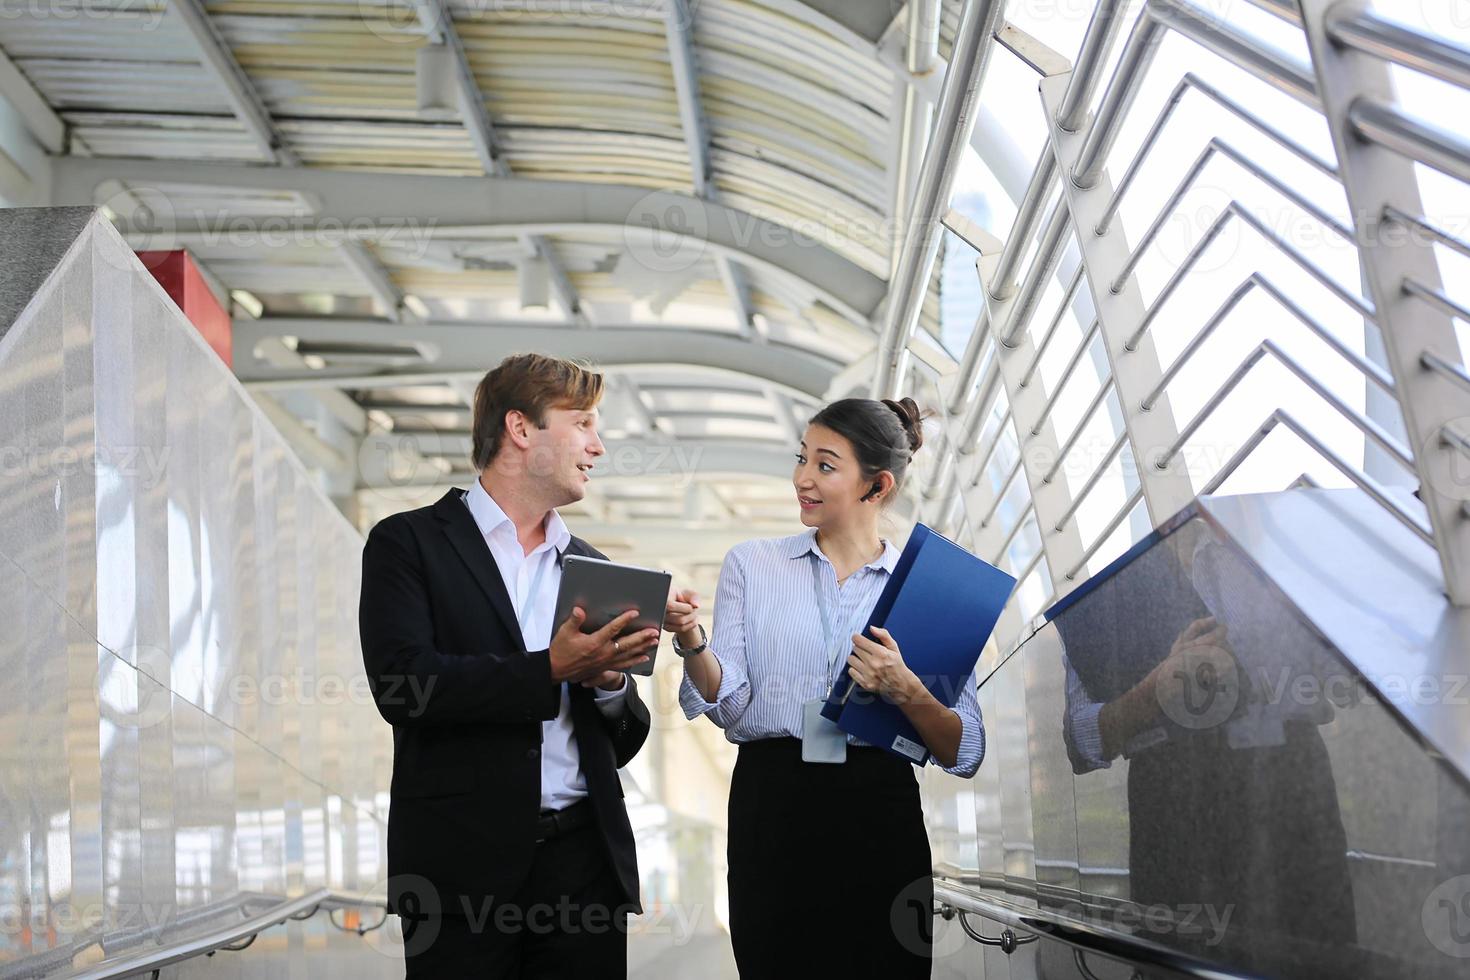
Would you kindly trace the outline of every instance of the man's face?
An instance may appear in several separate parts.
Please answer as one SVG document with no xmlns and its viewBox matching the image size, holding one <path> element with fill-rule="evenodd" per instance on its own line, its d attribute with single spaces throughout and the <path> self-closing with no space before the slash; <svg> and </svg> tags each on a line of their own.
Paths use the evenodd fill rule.
<svg viewBox="0 0 1470 980">
<path fill-rule="evenodd" d="M 598 412 L 595 406 L 589 409 L 552 408 L 547 411 L 545 429 L 529 428 L 530 450 L 530 474 L 556 502 L 550 506 L 557 507 L 580 500 L 585 496 L 585 488 L 590 479 L 589 472 L 597 458 L 606 452 L 597 432 Z"/>
</svg>

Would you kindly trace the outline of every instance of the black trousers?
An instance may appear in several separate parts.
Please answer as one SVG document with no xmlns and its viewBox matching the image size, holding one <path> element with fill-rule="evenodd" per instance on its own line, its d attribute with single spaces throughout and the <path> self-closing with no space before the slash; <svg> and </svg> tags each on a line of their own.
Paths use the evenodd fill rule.
<svg viewBox="0 0 1470 980">
<path fill-rule="evenodd" d="M 439 914 L 412 916 L 405 910 L 403 920 L 407 980 L 463 980 L 467 978 L 561 978 L 625 980 L 627 973 L 627 922 L 632 909 L 609 862 L 594 823 L 540 843 L 529 877 L 516 894 L 502 902 L 498 896 L 480 907 L 464 908 L 465 902 L 447 903 Z"/>
<path fill-rule="evenodd" d="M 845 764 L 802 763 L 798 739 L 778 738 L 742 744 L 732 779 L 729 804 L 728 875 L 732 944 L 741 976 L 750 980 L 817 976 L 927 978 L 930 974 L 932 935 L 932 864 L 917 781 L 912 765 L 880 749 L 849 747 Z"/>
</svg>

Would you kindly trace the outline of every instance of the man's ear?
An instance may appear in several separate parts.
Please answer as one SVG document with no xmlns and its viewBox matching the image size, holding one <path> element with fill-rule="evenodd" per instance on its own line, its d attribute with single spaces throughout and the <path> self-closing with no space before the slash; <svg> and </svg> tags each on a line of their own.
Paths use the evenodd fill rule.
<svg viewBox="0 0 1470 980">
<path fill-rule="evenodd" d="M 508 410 L 503 421 L 506 437 L 517 447 L 524 449 L 529 447 L 529 440 L 528 431 L 531 426 L 531 422 L 524 414 L 517 410 Z"/>
</svg>

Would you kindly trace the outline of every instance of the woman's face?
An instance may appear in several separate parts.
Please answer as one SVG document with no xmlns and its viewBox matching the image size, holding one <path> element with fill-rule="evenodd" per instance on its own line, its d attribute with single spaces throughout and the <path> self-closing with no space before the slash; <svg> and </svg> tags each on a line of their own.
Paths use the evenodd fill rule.
<svg viewBox="0 0 1470 980">
<path fill-rule="evenodd" d="M 797 451 L 793 479 L 803 524 L 810 527 L 840 525 L 865 508 L 877 508 L 879 496 L 863 502 L 859 499 L 871 490 L 875 480 L 864 478 L 849 439 L 824 426 L 812 423 L 806 430 Z M 884 471 L 876 480 L 880 486 L 880 493 L 886 490 L 891 477 Z"/>
</svg>

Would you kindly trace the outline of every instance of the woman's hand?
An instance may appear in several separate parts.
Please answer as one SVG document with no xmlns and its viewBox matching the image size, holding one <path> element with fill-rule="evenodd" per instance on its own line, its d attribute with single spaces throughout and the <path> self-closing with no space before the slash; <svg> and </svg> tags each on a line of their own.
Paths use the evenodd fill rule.
<svg viewBox="0 0 1470 980">
<path fill-rule="evenodd" d="M 699 596 L 694 590 L 685 589 L 671 592 L 666 608 L 663 629 L 678 636 L 681 644 L 686 647 L 698 646 L 698 636 L 697 632 L 698 618 L 697 611 L 700 606 Z"/>
<path fill-rule="evenodd" d="M 853 649 L 847 661 L 853 680 L 865 690 L 877 694 L 900 706 L 912 699 L 922 685 L 903 660 L 898 645 L 886 629 L 875 626 L 869 628 L 876 640 L 857 634 L 852 635 Z"/>
</svg>

